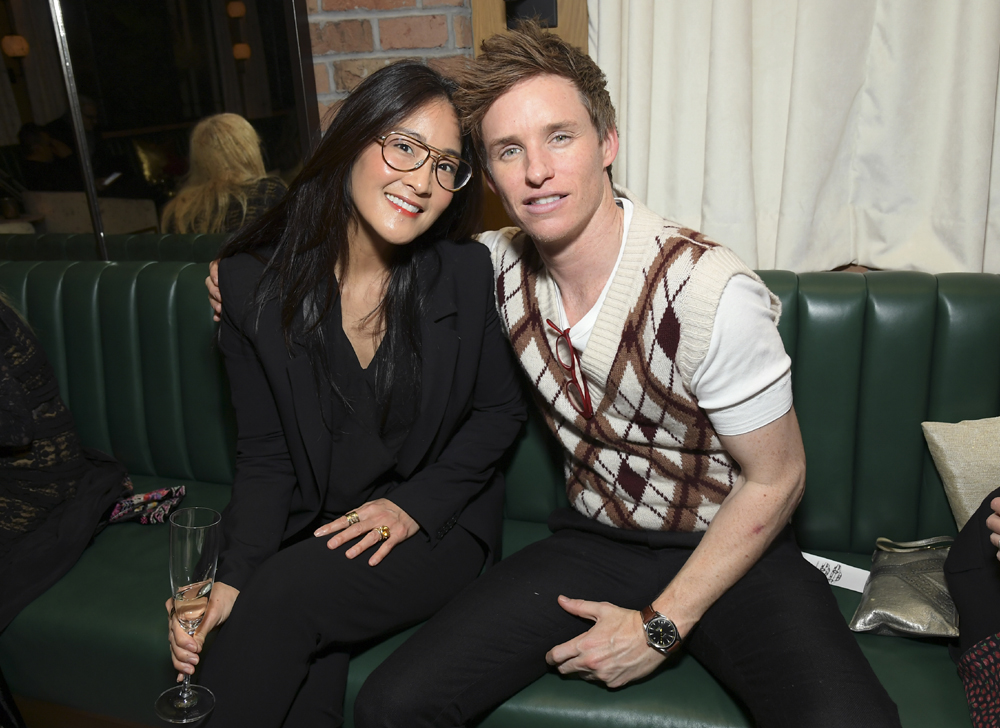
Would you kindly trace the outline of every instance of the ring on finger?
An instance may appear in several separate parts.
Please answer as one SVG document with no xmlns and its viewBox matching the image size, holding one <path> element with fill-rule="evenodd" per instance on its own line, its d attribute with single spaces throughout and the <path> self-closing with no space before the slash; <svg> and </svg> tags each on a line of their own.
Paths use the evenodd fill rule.
<svg viewBox="0 0 1000 728">
<path fill-rule="evenodd" d="M 356 511 L 352 511 L 346 514 L 346 518 L 349 525 L 357 524 L 361 520 Z"/>
<path fill-rule="evenodd" d="M 390 536 L 390 530 L 388 526 L 383 525 L 372 530 L 379 536 L 379 542 L 387 540 Z"/>
</svg>

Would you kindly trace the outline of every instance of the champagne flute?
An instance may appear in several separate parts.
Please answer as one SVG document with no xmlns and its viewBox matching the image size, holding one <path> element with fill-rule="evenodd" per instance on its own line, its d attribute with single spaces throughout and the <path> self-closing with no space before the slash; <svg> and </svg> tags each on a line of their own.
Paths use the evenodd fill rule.
<svg viewBox="0 0 1000 728">
<path fill-rule="evenodd" d="M 203 619 L 214 580 L 222 535 L 220 513 L 209 508 L 195 507 L 178 510 L 170 516 L 169 547 L 169 569 L 173 600 L 172 614 L 189 635 L 193 635 Z M 190 675 L 185 675 L 182 684 L 164 691 L 155 702 L 155 709 L 159 717 L 171 723 L 188 723 L 201 719 L 212 711 L 216 699 L 207 687 L 190 684 Z"/>
</svg>

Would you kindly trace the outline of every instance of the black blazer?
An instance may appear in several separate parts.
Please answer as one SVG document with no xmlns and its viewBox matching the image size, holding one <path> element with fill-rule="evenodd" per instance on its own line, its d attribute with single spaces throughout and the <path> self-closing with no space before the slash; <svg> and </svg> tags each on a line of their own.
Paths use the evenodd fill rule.
<svg viewBox="0 0 1000 728">
<path fill-rule="evenodd" d="M 430 287 L 422 323 L 422 391 L 420 412 L 399 452 L 395 469 L 403 479 L 383 496 L 397 504 L 421 525 L 420 536 L 436 543 L 457 523 L 480 539 L 498 559 L 503 501 L 503 479 L 495 464 L 517 435 L 526 413 L 513 355 L 501 331 L 495 306 L 492 268 L 487 248 L 477 243 L 436 242 L 440 268 L 433 281 L 421 274 L 421 282 Z M 232 498 L 222 517 L 226 539 L 216 579 L 241 590 L 254 570 L 288 540 L 303 536 L 322 510 L 324 496 L 337 467 L 361 469 L 376 477 L 387 465 L 354 457 L 337 424 L 353 416 L 325 385 L 318 387 L 306 350 L 293 339 L 291 350 L 286 349 L 277 302 L 267 303 L 258 318 L 250 303 L 264 264 L 244 253 L 220 261 L 219 281 L 224 303 L 219 343 L 226 360 L 238 428 L 237 465 Z"/>
</svg>

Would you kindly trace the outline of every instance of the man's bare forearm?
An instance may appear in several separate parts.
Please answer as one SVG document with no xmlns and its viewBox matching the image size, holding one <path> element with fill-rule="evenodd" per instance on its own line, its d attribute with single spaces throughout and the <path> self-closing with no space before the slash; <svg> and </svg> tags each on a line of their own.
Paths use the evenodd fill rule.
<svg viewBox="0 0 1000 728">
<path fill-rule="evenodd" d="M 799 499 L 794 491 L 748 481 L 729 496 L 713 520 L 703 539 L 673 580 L 653 603 L 654 609 L 672 619 L 683 638 L 691 630 L 709 608 L 757 562 L 780 531 L 784 528 Z"/>
<path fill-rule="evenodd" d="M 790 412 L 758 433 L 722 439 L 724 445 L 743 468 L 743 475 L 717 512 L 701 542 L 674 579 L 653 602 L 654 608 L 672 620 L 683 637 L 690 631 L 708 609 L 758 561 L 778 534 L 788 523 L 802 496 L 805 476 L 805 461 L 794 411 Z"/>
</svg>

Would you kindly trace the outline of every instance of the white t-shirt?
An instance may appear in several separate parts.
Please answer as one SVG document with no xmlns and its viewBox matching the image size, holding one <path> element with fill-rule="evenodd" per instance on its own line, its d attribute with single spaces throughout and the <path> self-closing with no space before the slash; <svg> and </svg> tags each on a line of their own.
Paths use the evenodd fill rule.
<svg viewBox="0 0 1000 728">
<path fill-rule="evenodd" d="M 771 317 L 769 293 L 763 284 L 745 275 L 735 275 L 726 285 L 720 299 L 707 355 L 692 376 L 692 392 L 708 415 L 716 432 L 723 435 L 740 435 L 759 428 L 783 416 L 792 407 L 791 363 Z M 596 303 L 569 331 L 573 347 L 582 355 L 621 261 L 634 208 L 630 199 L 616 198 L 625 213 L 623 234 L 615 266 Z M 487 231 L 478 238 L 492 250 L 503 236 Z M 557 300 L 561 327 L 566 328 L 568 324 L 560 296 Z"/>
</svg>

